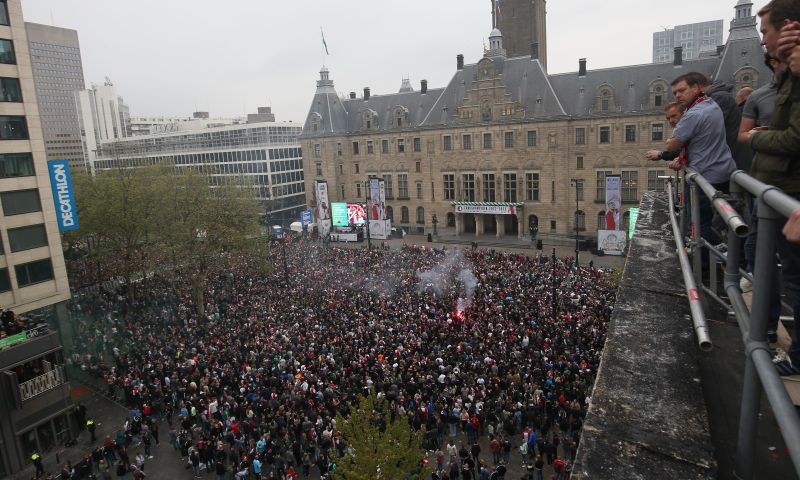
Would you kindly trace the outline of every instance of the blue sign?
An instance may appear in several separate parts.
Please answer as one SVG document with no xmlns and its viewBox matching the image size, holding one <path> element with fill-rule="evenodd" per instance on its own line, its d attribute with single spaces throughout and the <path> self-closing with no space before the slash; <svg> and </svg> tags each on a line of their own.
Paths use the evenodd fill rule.
<svg viewBox="0 0 800 480">
<path fill-rule="evenodd" d="M 48 167 L 59 228 L 61 232 L 72 230 L 79 228 L 77 213 L 68 162 L 67 160 L 55 160 L 48 162 Z"/>
<path fill-rule="evenodd" d="M 313 223 L 312 211 L 309 209 L 302 212 L 300 217 L 301 223 L 304 226 L 311 225 L 309 224 Z"/>
</svg>

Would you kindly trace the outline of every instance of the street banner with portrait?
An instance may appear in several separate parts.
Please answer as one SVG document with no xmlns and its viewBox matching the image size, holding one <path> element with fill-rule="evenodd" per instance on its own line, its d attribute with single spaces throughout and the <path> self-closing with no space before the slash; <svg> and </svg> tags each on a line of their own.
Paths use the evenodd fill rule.
<svg viewBox="0 0 800 480">
<path fill-rule="evenodd" d="M 328 197 L 328 186 L 326 181 L 315 181 L 316 212 L 317 226 L 320 235 L 323 236 L 327 235 L 331 229 L 331 218 L 330 205 Z"/>
<path fill-rule="evenodd" d="M 370 178 L 369 182 L 370 196 L 370 201 L 371 205 L 370 210 L 370 220 L 384 220 L 383 204 L 381 200 L 381 190 L 380 185 L 382 181 L 377 178 Z"/>
<path fill-rule="evenodd" d="M 626 243 L 626 232 L 618 230 L 598 230 L 598 250 L 602 251 L 607 255 L 623 255 Z"/>
<path fill-rule="evenodd" d="M 605 192 L 606 214 L 605 230 L 620 230 L 620 217 L 621 195 L 620 189 L 621 177 L 618 175 L 607 175 L 605 178 Z"/>
</svg>

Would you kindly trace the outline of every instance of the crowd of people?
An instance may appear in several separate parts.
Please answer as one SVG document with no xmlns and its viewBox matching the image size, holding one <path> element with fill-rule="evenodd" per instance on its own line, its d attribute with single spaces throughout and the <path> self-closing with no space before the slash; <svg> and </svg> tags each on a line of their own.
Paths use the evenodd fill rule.
<svg viewBox="0 0 800 480">
<path fill-rule="evenodd" d="M 121 395 L 131 412 L 116 438 L 106 438 L 94 460 L 111 471 L 125 476 L 136 463 L 125 451 L 132 445 L 159 443 L 158 429 L 169 431 L 164 437 L 197 477 L 208 471 L 222 478 L 325 478 L 340 463 L 349 443 L 336 428 L 337 414 L 346 419 L 359 396 L 373 391 L 388 404 L 394 418 L 407 419 L 415 429 L 427 428 L 423 443 L 434 479 L 501 478 L 509 462 L 530 464 L 530 475 L 540 479 L 545 468 L 563 478 L 576 449 L 614 303 L 614 287 L 603 272 L 588 266 L 576 269 L 570 260 L 481 250 L 439 250 L 407 246 L 399 250 L 340 249 L 304 240 L 285 240 L 286 273 L 281 255 L 274 258 L 275 270 L 265 275 L 243 256 L 232 271 L 209 279 L 203 314 L 198 314 L 192 289 L 161 278 L 149 278 L 131 295 L 123 290 L 77 294 L 71 309 L 80 323 L 73 363 L 105 379 L 110 393 Z"/>
</svg>

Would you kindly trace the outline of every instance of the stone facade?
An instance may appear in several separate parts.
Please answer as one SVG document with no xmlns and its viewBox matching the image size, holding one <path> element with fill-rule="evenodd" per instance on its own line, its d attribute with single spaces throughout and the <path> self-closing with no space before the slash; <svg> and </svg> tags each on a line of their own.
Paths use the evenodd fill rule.
<svg viewBox="0 0 800 480">
<path fill-rule="evenodd" d="M 328 69 L 323 67 L 302 137 L 308 205 L 314 205 L 314 180 L 327 180 L 330 201 L 363 201 L 366 194 L 364 183 L 371 175 L 386 179 L 387 211 L 394 224 L 413 231 L 432 232 L 432 217 L 436 215 L 438 232 L 527 236 L 530 225 L 537 224 L 540 234 L 572 235 L 577 225 L 586 237 L 594 237 L 597 229 L 604 228 L 605 175 L 621 175 L 622 229 L 627 229 L 628 209 L 637 206 L 643 191 L 664 189 L 664 182 L 657 177 L 672 173 L 664 163 L 644 160 L 644 151 L 663 148 L 672 131 L 663 116 L 663 108 L 672 100 L 670 81 L 678 76 L 695 70 L 731 87 L 746 84 L 757 86 L 771 78 L 762 63 L 763 50 L 753 16 L 743 22 L 737 7 L 737 22 L 732 22 L 729 42 L 715 57 L 587 71 L 585 58 L 580 60 L 578 72 L 548 75 L 539 57 L 508 57 L 501 31 L 493 29 L 488 52 L 477 64 L 465 65 L 459 55 L 454 76 L 446 87 L 428 90 L 424 81 L 419 91 L 402 90 L 395 94 L 373 95 L 366 89 L 363 97 L 339 98 Z M 457 213 L 455 202 L 522 202 L 515 210 L 516 216 Z"/>
</svg>

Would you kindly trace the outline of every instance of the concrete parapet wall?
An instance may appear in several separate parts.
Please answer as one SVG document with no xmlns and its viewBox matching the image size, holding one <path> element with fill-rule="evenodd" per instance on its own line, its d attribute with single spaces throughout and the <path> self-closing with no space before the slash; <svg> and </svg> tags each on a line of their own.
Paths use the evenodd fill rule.
<svg viewBox="0 0 800 480">
<path fill-rule="evenodd" d="M 668 216 L 667 195 L 649 192 L 644 195 L 622 282 L 609 328 L 604 352 L 571 479 L 715 479 L 717 470 L 698 361 L 700 353 L 693 331 L 688 307 Z"/>
</svg>

